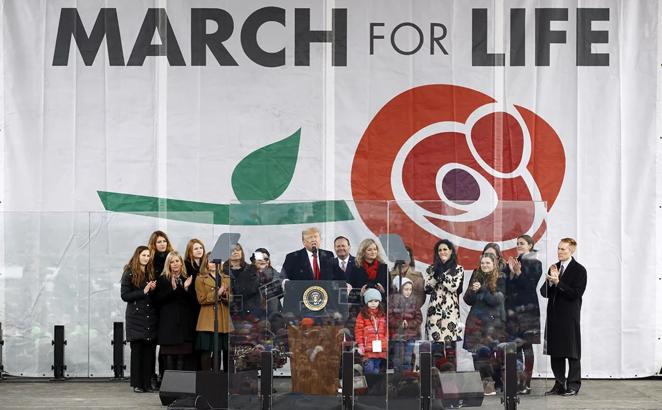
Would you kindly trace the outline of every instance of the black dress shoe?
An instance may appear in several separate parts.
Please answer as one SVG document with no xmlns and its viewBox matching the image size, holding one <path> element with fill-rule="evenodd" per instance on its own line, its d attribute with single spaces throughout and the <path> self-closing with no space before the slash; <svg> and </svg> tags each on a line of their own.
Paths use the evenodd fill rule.
<svg viewBox="0 0 662 410">
<path fill-rule="evenodd" d="M 576 396 L 578 394 L 578 390 L 576 390 L 571 388 L 567 390 L 562 394 L 565 396 Z"/>
<path fill-rule="evenodd" d="M 134 387 L 133 390 L 135 393 L 144 393 L 145 391 L 145 390 L 139 387 Z"/>
<path fill-rule="evenodd" d="M 546 396 L 553 395 L 564 395 L 566 391 L 563 387 L 555 386 L 553 388 L 543 394 Z"/>
</svg>

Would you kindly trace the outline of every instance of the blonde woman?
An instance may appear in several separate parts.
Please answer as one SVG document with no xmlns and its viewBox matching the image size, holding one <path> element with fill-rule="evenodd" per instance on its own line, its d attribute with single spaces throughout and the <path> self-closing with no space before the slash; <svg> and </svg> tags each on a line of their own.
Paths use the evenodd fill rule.
<svg viewBox="0 0 662 410">
<path fill-rule="evenodd" d="M 382 301 L 387 301 L 388 275 L 388 270 L 387 266 L 379 252 L 378 246 L 375 240 L 371 239 L 364 239 L 359 245 L 355 259 L 355 269 L 347 276 L 347 283 L 353 288 L 360 288 L 362 296 L 369 288 L 376 288 L 382 295 Z"/>
<path fill-rule="evenodd" d="M 188 370 L 193 367 L 191 356 L 193 350 L 194 332 L 195 326 L 193 304 L 198 302 L 194 299 L 193 277 L 187 274 L 182 256 L 177 251 L 171 251 L 166 258 L 163 271 L 157 280 L 156 291 L 156 297 L 159 307 L 159 319 L 158 340 L 160 347 L 160 352 L 164 357 L 165 370 Z"/>
</svg>

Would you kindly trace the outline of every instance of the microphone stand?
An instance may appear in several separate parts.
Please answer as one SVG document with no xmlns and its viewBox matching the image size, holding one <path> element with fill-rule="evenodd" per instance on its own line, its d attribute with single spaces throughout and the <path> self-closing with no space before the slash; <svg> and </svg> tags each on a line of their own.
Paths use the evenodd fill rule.
<svg viewBox="0 0 662 410">
<path fill-rule="evenodd" d="M 214 350 L 213 355 L 213 373 L 220 373 L 218 353 L 219 353 L 219 326 L 218 319 L 219 301 L 219 297 L 218 293 L 220 286 L 220 280 L 222 259 L 215 259 L 214 262 L 216 267 L 215 278 L 215 285 L 214 289 L 215 291 L 214 314 L 214 327 L 213 346 Z"/>
</svg>

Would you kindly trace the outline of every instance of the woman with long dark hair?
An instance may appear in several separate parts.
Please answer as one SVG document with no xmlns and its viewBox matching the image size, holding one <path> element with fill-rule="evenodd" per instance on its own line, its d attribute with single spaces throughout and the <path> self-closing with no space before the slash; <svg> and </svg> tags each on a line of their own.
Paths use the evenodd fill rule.
<svg viewBox="0 0 662 410">
<path fill-rule="evenodd" d="M 150 252 L 148 246 L 137 246 L 131 258 L 124 268 L 124 272 L 121 279 L 121 299 L 127 303 L 125 318 L 126 336 L 131 348 L 130 383 L 136 393 L 151 391 L 151 378 L 155 368 L 155 361 L 158 315 L 157 310 L 152 300 L 156 284 L 153 274 L 146 268 L 150 260 Z"/>
<path fill-rule="evenodd" d="M 457 368 L 456 347 L 456 342 L 459 338 L 458 325 L 460 313 L 459 306 L 459 295 L 462 290 L 464 271 L 463 267 L 457 264 L 457 251 L 452 242 L 446 239 L 441 239 L 434 245 L 433 252 L 434 256 L 433 263 L 426 271 L 425 279 L 426 291 L 430 296 L 426 322 L 426 331 L 430 340 L 438 344 L 443 343 L 443 354 L 445 359 L 437 362 L 437 367 L 453 371 Z"/>
<path fill-rule="evenodd" d="M 156 296 L 159 306 L 159 320 L 158 339 L 160 347 L 160 352 L 164 357 L 165 370 L 188 370 L 192 367 L 191 358 L 193 347 L 195 325 L 193 315 L 193 300 L 194 294 L 193 290 L 192 277 L 187 274 L 183 259 L 177 251 L 171 251 L 166 258 L 163 272 L 157 280 Z"/>
<path fill-rule="evenodd" d="M 188 240 L 184 255 L 184 262 L 187 274 L 192 277 L 192 294 L 193 322 L 194 326 L 197 324 L 201 306 L 198 302 L 196 292 L 196 281 L 200 271 L 202 270 L 203 259 L 205 255 L 205 247 L 202 241 L 196 238 Z M 201 363 L 200 351 L 195 348 L 193 353 L 194 357 L 193 363 L 197 366 Z"/>
<path fill-rule="evenodd" d="M 147 269 L 151 269 L 156 278 L 163 272 L 165 260 L 169 252 L 173 251 L 173 248 L 167 235 L 164 231 L 156 230 L 149 236 L 148 245 L 151 255 L 151 259 Z"/>
<path fill-rule="evenodd" d="M 471 308 L 466 321 L 463 345 L 464 349 L 472 353 L 475 370 L 480 372 L 484 385 L 486 395 L 496 394 L 494 388 L 501 388 L 501 369 L 497 355 L 497 345 L 505 340 L 505 280 L 499 269 L 497 258 L 491 253 L 484 253 L 480 260 L 480 268 L 475 270 L 472 274 L 469 287 L 464 295 L 464 300 Z"/>
<path fill-rule="evenodd" d="M 507 316 L 507 327 L 509 334 L 509 339 L 515 341 L 518 345 L 518 357 L 524 362 L 524 372 L 519 388 L 519 394 L 530 394 L 530 385 L 534 363 L 534 354 L 532 344 L 540 344 L 540 312 L 537 291 L 537 285 L 542 275 L 542 264 L 537 258 L 534 247 L 535 243 L 532 237 L 528 235 L 522 235 L 517 238 L 517 245 L 518 257 L 508 259 L 508 274 L 506 280 L 506 300 L 505 304 Z"/>
</svg>

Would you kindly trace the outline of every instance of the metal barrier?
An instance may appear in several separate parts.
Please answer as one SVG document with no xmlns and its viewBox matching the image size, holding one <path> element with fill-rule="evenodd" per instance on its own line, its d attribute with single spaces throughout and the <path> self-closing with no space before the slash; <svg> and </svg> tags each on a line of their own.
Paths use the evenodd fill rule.
<svg viewBox="0 0 662 410">
<path fill-rule="evenodd" d="M 54 340 L 52 340 L 52 344 L 54 347 L 54 364 L 52 365 L 52 369 L 54 373 L 54 380 L 64 380 L 66 367 L 65 362 L 65 345 L 68 343 L 65 339 L 65 329 L 64 325 L 54 325 Z"/>
<path fill-rule="evenodd" d="M 125 379 L 124 372 L 126 366 L 124 363 L 124 346 L 126 345 L 126 341 L 124 338 L 124 322 L 114 322 L 113 329 L 113 340 L 111 340 L 111 344 L 113 347 L 113 363 L 110 369 L 114 371 L 114 379 Z"/>
<path fill-rule="evenodd" d="M 2 323 L 0 323 L 0 381 L 4 380 L 4 374 L 3 355 L 3 349 L 4 343 L 2 327 Z"/>
</svg>

